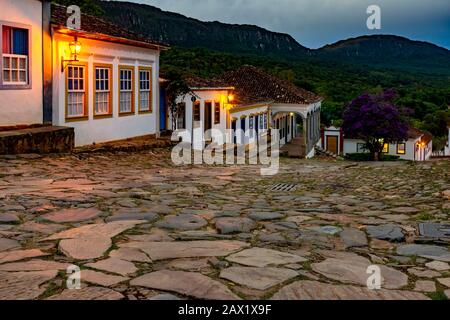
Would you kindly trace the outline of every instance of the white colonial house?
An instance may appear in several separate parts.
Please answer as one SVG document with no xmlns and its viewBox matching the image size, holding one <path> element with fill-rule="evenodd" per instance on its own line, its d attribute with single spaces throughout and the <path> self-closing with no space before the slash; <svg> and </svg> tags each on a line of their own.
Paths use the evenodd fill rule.
<svg viewBox="0 0 450 320">
<path fill-rule="evenodd" d="M 43 56 L 42 52 L 43 46 L 43 6 L 42 2 L 35 0 L 1 0 L 0 21 L 0 42 L 2 47 L 0 53 L 0 127 L 35 124 L 43 122 Z"/>
<path fill-rule="evenodd" d="M 81 14 L 80 27 L 69 24 L 73 12 L 64 7 L 45 0 L 1 0 L 0 21 L 2 46 L 0 64 L 0 131 L 33 128 L 37 126 L 46 126 L 46 131 L 59 130 L 70 127 L 74 134 L 74 145 L 78 146 L 124 139 L 139 136 L 159 134 L 159 58 L 161 50 L 167 49 L 166 45 L 142 37 L 122 28 L 96 17 Z M 32 131 L 10 133 L 17 136 L 33 134 Z"/>
<path fill-rule="evenodd" d="M 75 127 L 75 146 L 123 139 L 159 133 L 159 54 L 166 46 L 144 38 L 95 17 L 81 15 L 81 30 L 67 29 L 66 24 L 68 16 L 65 7 L 53 5 L 52 10 L 52 34 L 53 78 L 53 125 Z M 82 48 L 75 61 L 71 61 L 71 46 L 74 42 Z"/>
<path fill-rule="evenodd" d="M 291 156 L 313 157 L 315 152 L 314 146 L 320 142 L 320 112 L 322 99 L 314 94 L 252 66 L 244 66 L 237 70 L 226 73 L 219 78 L 206 80 L 196 77 L 190 77 L 186 79 L 193 93 L 180 97 L 175 128 L 172 128 L 172 117 L 168 111 L 167 127 L 174 130 L 186 141 L 192 142 L 195 149 L 203 149 L 209 141 L 221 144 L 255 145 L 259 139 L 272 129 L 279 129 L 279 142 Z"/>
<path fill-rule="evenodd" d="M 412 127 L 408 132 L 409 140 L 399 143 L 391 144 L 385 143 L 383 153 L 387 155 L 398 156 L 401 160 L 420 161 L 425 161 L 430 159 L 432 155 L 433 145 L 432 136 L 428 133 L 419 130 Z M 322 148 L 325 150 L 338 155 L 344 155 L 358 153 L 366 153 L 369 151 L 365 149 L 365 144 L 363 140 L 346 137 L 344 136 L 341 128 L 331 126 L 322 130 Z"/>
</svg>

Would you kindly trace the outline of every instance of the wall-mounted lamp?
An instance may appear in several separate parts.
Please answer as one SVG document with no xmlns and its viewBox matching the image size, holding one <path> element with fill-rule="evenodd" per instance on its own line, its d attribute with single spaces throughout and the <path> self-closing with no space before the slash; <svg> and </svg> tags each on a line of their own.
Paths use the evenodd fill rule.
<svg viewBox="0 0 450 320">
<path fill-rule="evenodd" d="M 67 63 L 74 62 L 78 62 L 78 55 L 80 54 L 81 50 L 81 43 L 79 42 L 77 37 L 75 37 L 74 41 L 70 42 L 69 46 L 71 57 L 72 58 L 68 60 L 64 59 L 64 55 L 61 59 L 61 72 L 65 72 L 64 71 L 66 64 Z"/>
<path fill-rule="evenodd" d="M 235 98 L 233 94 L 229 94 L 228 97 L 228 101 L 229 103 L 233 102 Z"/>
</svg>

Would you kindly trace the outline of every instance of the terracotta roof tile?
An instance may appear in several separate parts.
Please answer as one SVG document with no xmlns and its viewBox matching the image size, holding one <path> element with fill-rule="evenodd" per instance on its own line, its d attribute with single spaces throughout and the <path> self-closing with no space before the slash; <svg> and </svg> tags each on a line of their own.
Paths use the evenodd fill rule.
<svg viewBox="0 0 450 320">
<path fill-rule="evenodd" d="M 421 138 L 422 136 L 422 141 L 428 142 L 432 140 L 433 136 L 429 133 L 425 131 L 420 130 L 415 128 L 410 128 L 408 132 L 408 134 L 409 138 L 416 139 Z"/>
<path fill-rule="evenodd" d="M 241 105 L 245 105 L 264 102 L 296 104 L 309 104 L 321 101 L 322 98 L 313 93 L 298 87 L 289 82 L 269 74 L 255 67 L 246 65 L 235 71 L 229 72 L 220 77 L 221 81 L 235 87 L 236 101 Z"/>
<path fill-rule="evenodd" d="M 231 88 L 232 86 L 226 83 L 220 79 L 207 79 L 196 76 L 195 76 L 189 75 L 191 76 L 186 76 L 185 79 L 186 83 L 192 88 Z"/>
<path fill-rule="evenodd" d="M 135 45 L 154 46 L 167 47 L 168 45 L 148 38 L 137 34 L 100 18 L 82 13 L 81 20 L 81 28 L 80 33 L 84 33 L 101 36 L 108 36 L 112 41 L 121 42 L 125 42 L 122 40 L 128 40 L 133 41 Z M 67 13 L 67 7 L 60 5 L 52 4 L 51 21 L 53 25 L 62 28 L 66 28 L 66 23 L 69 16 Z M 134 44 L 130 42 L 129 44 Z"/>
</svg>

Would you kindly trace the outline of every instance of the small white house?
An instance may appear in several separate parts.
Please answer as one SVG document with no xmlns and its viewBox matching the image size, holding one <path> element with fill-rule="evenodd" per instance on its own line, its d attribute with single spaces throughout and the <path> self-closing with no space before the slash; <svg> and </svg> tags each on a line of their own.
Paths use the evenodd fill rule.
<svg viewBox="0 0 450 320">
<path fill-rule="evenodd" d="M 2 47 L 0 51 L 0 126 L 7 126 L 41 124 L 43 120 L 43 65 L 42 42 L 43 36 L 43 2 L 35 0 L 1 0 L 0 21 L 0 43 Z"/>
<path fill-rule="evenodd" d="M 239 69 L 225 74 L 218 78 L 209 80 L 192 77 L 186 79 L 192 91 L 190 95 L 180 98 L 179 102 L 182 112 L 178 112 L 178 118 L 173 129 L 170 116 L 168 127 L 175 130 L 182 131 L 178 135 L 188 135 L 183 138 L 188 142 L 190 136 L 194 135 L 193 143 L 195 148 L 204 148 L 205 142 L 212 141 L 221 144 L 230 143 L 249 146 L 256 144 L 259 138 L 267 134 L 270 129 L 279 129 L 280 145 L 290 144 L 293 140 L 302 142 L 297 147 L 302 150 L 304 158 L 314 156 L 315 146 L 320 140 L 320 111 L 322 98 L 312 93 L 297 87 L 288 82 L 268 74 L 257 68 L 250 66 L 244 66 Z M 212 132 L 212 137 L 208 134 L 208 129 L 216 129 L 216 133 Z"/>
<path fill-rule="evenodd" d="M 344 152 L 344 142 L 342 128 L 333 126 L 324 129 L 322 129 L 322 138 L 321 140 L 323 149 L 336 155 L 342 155 Z"/>
<path fill-rule="evenodd" d="M 0 42 L 2 46 L 0 53 L 0 130 L 31 129 L 36 125 L 52 126 L 47 131 L 64 130 L 70 137 L 71 145 L 79 146 L 147 135 L 158 135 L 160 131 L 159 112 L 159 58 L 161 50 L 167 49 L 166 45 L 142 37 L 122 28 L 96 17 L 81 14 L 80 27 L 75 28 L 69 23 L 72 12 L 63 6 L 53 4 L 48 0 L 1 0 L 2 8 L 0 12 Z"/>
<path fill-rule="evenodd" d="M 52 5 L 53 92 L 53 125 L 74 127 L 75 131 L 75 145 L 79 146 L 159 133 L 159 54 L 166 46 L 148 40 L 95 17 L 82 15 L 81 20 L 81 30 L 70 29 L 66 27 L 68 15 L 64 6 Z M 74 44 L 78 50 L 75 60 L 72 51 Z"/>
<path fill-rule="evenodd" d="M 431 134 L 412 128 L 408 131 L 409 139 L 404 142 L 393 144 L 385 144 L 384 147 L 383 153 L 387 155 L 398 156 L 401 160 L 420 161 L 425 161 L 430 159 L 432 154 L 433 144 Z M 323 138 L 323 148 L 328 151 L 332 152 L 339 155 L 344 155 L 356 153 L 365 153 L 369 151 L 365 149 L 365 142 L 360 139 L 356 139 L 345 137 L 342 132 L 341 128 L 331 127 L 325 128 L 322 132 Z"/>
</svg>

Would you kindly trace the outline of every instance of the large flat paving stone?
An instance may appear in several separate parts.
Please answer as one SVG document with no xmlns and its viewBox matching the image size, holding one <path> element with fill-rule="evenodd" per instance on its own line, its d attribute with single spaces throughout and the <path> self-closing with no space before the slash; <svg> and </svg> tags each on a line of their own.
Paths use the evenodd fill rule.
<svg viewBox="0 0 450 320">
<path fill-rule="evenodd" d="M 19 230 L 31 232 L 40 234 L 49 235 L 54 234 L 66 228 L 65 226 L 57 224 L 39 223 L 37 223 L 33 221 L 28 221 L 23 224 L 21 224 L 18 228 Z"/>
<path fill-rule="evenodd" d="M 59 270 L 66 270 L 71 264 L 47 260 L 34 259 L 29 261 L 23 262 L 18 262 L 8 263 L 0 265 L 0 271 L 8 271 L 12 272 L 19 271 L 36 271 Z"/>
<path fill-rule="evenodd" d="M 200 229 L 207 225 L 207 221 L 203 218 L 197 215 L 189 214 L 180 214 L 167 216 L 162 220 L 155 224 L 157 227 L 165 229 L 182 230 L 195 230 Z"/>
<path fill-rule="evenodd" d="M 101 211 L 95 208 L 72 208 L 66 209 L 59 211 L 45 214 L 40 217 L 51 222 L 60 223 L 72 223 L 86 221 L 93 219 L 97 217 L 101 214 Z"/>
<path fill-rule="evenodd" d="M 269 221 L 283 218 L 284 216 L 283 214 L 276 212 L 257 212 L 249 214 L 249 218 L 256 221 Z"/>
<path fill-rule="evenodd" d="M 20 247 L 20 243 L 17 241 L 12 239 L 4 238 L 0 238 L 0 252 L 5 251 L 11 249 Z"/>
<path fill-rule="evenodd" d="M 108 249 L 112 246 L 112 242 L 110 238 L 106 237 L 84 237 L 86 238 L 65 239 L 60 241 L 59 246 L 59 250 L 68 257 L 77 260 L 86 260 L 99 258 L 103 256 Z"/>
<path fill-rule="evenodd" d="M 43 241 L 56 240 L 64 239 L 87 238 L 105 237 L 112 238 L 122 233 L 127 230 L 132 228 L 139 224 L 144 223 L 141 221 L 115 221 L 108 223 L 92 224 L 86 225 L 79 227 L 66 230 L 55 234 L 43 239 Z"/>
<path fill-rule="evenodd" d="M 225 218 L 217 218 L 215 225 L 218 231 L 222 234 L 245 233 L 247 233 L 255 229 L 257 225 L 254 221 L 248 218 L 240 218 L 229 217 Z"/>
<path fill-rule="evenodd" d="M 44 253 L 39 249 L 30 249 L 28 250 L 21 250 L 2 252 L 0 254 L 0 264 L 11 262 L 18 261 L 30 258 L 33 258 L 50 255 L 48 253 Z"/>
<path fill-rule="evenodd" d="M 354 257 L 348 256 L 351 258 L 329 258 L 319 263 L 315 263 L 311 265 L 312 269 L 328 278 L 344 283 L 356 284 L 366 286 L 368 277 L 367 271 L 369 266 L 374 265 L 371 261 L 363 257 Z M 396 289 L 404 287 L 408 284 L 408 277 L 403 273 L 392 268 L 380 265 L 382 281 L 382 288 L 391 289 Z"/>
<path fill-rule="evenodd" d="M 400 242 L 404 240 L 405 238 L 401 228 L 397 225 L 393 224 L 386 224 L 388 225 L 370 226 L 367 227 L 367 231 L 370 237 L 375 238 L 381 240 L 386 240 L 394 242 Z"/>
<path fill-rule="evenodd" d="M 364 247 L 368 245 L 368 241 L 365 233 L 364 232 L 357 229 L 345 228 L 340 234 L 340 236 L 346 248 L 359 247 Z"/>
<path fill-rule="evenodd" d="M 405 245 L 397 247 L 397 254 L 405 256 L 419 256 L 428 259 L 432 260 L 436 260 L 446 262 L 450 262 L 450 252 L 447 248 L 433 245 L 409 244 L 410 245 Z"/>
<path fill-rule="evenodd" d="M 111 257 L 116 258 L 127 261 L 134 262 L 150 263 L 152 261 L 151 260 L 145 253 L 138 249 L 132 248 L 120 248 L 118 249 L 110 252 L 109 255 Z"/>
<path fill-rule="evenodd" d="M 35 299 L 45 292 L 46 288 L 44 284 L 57 276 L 58 270 L 46 270 L 44 271 L 20 272 L 0 272 L 0 300 L 30 300 Z"/>
<path fill-rule="evenodd" d="M 138 248 L 147 254 L 153 261 L 170 259 L 183 258 L 206 257 L 220 257 L 228 255 L 249 246 L 249 244 L 244 242 L 223 240 L 224 241 L 190 241 L 168 242 L 132 242 L 118 245 L 123 248 Z"/>
<path fill-rule="evenodd" d="M 218 300 L 239 300 L 239 297 L 230 291 L 225 285 L 206 276 L 198 273 L 178 271 L 172 271 L 164 270 L 146 274 L 131 281 L 130 285 L 165 291 L 174 292 L 187 296 L 199 299 Z"/>
<path fill-rule="evenodd" d="M 222 278 L 253 289 L 261 290 L 265 290 L 282 283 L 299 275 L 296 271 L 289 269 L 281 268 L 277 268 L 237 267 L 231 267 L 221 271 L 220 276 Z"/>
<path fill-rule="evenodd" d="M 226 258 L 228 261 L 237 263 L 245 266 L 262 267 L 282 265 L 300 263 L 308 260 L 300 256 L 270 249 L 260 248 L 256 248 L 247 249 L 237 253 L 231 255 Z"/>
<path fill-rule="evenodd" d="M 46 299 L 49 300 L 60 300 L 64 301 L 79 300 L 83 301 L 96 300 L 104 301 L 107 300 L 121 300 L 125 297 L 120 293 L 110 289 L 101 287 L 85 287 L 79 290 L 72 290 L 66 289 L 60 294 L 55 295 Z"/>
<path fill-rule="evenodd" d="M 148 222 L 153 222 L 159 219 L 159 215 L 155 213 L 151 212 L 122 212 L 114 214 L 113 215 L 105 219 L 106 222 L 121 221 L 137 221 L 142 220 Z"/>
<path fill-rule="evenodd" d="M 0 213 L 0 223 L 12 223 L 17 224 L 15 223 L 20 223 L 20 218 L 16 215 L 18 214 L 10 213 Z"/>
<path fill-rule="evenodd" d="M 138 270 L 133 263 L 123 260 L 116 258 L 111 258 L 99 261 L 94 263 L 90 263 L 86 265 L 88 267 L 113 273 L 118 274 L 124 276 L 135 273 Z"/>
<path fill-rule="evenodd" d="M 392 290 L 369 290 L 369 288 L 346 285 L 337 285 L 329 284 L 313 281 L 298 281 L 284 287 L 271 298 L 274 300 L 431 300 L 422 293 L 408 291 Z"/>
<path fill-rule="evenodd" d="M 118 276 L 106 274 L 104 273 L 91 270 L 82 270 L 81 273 L 81 278 L 83 282 L 87 282 L 93 284 L 107 287 L 115 285 L 125 281 L 130 280 L 126 277 Z"/>
</svg>

